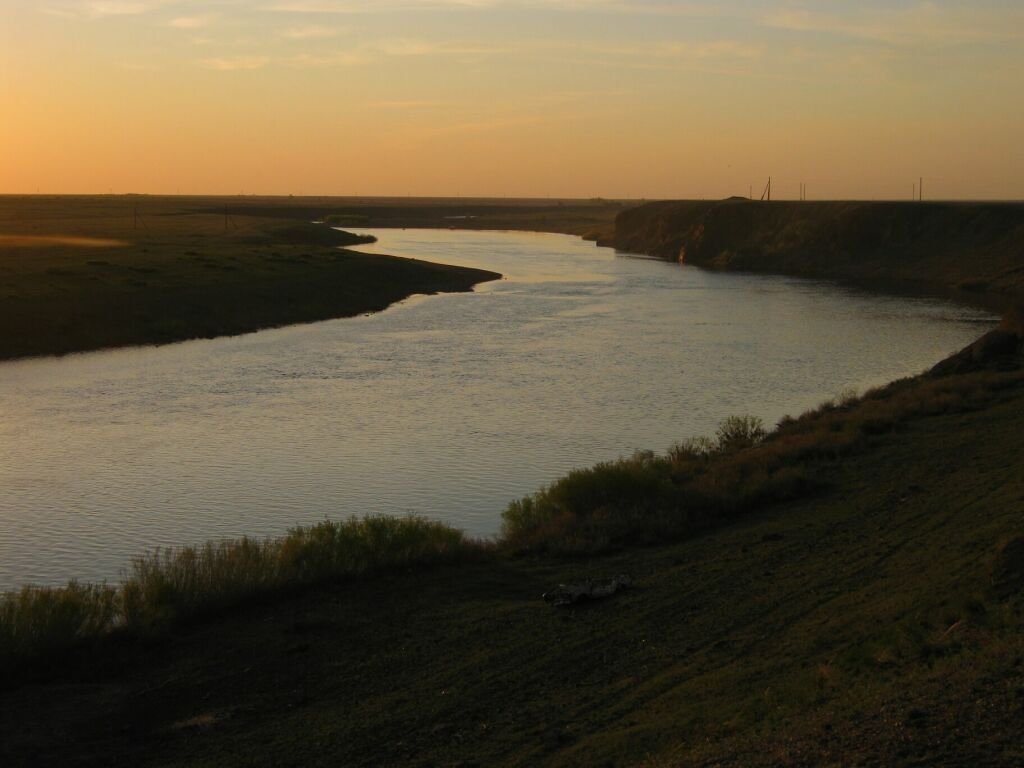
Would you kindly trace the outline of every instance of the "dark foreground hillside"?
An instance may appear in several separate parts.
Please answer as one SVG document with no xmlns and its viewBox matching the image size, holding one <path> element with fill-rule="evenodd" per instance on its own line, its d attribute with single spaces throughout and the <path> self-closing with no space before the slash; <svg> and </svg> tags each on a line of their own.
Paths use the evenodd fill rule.
<svg viewBox="0 0 1024 768">
<path fill-rule="evenodd" d="M 1024 297 L 1024 203 L 754 202 L 742 198 L 721 201 L 674 201 L 651 203 L 623 211 L 617 217 L 614 237 L 607 243 L 625 251 L 638 252 L 708 268 L 779 273 L 849 281 L 877 288 L 958 295 L 962 299 L 999 306 L 1009 297 Z"/>
<path fill-rule="evenodd" d="M 575 559 L 500 556 L 316 589 L 183 627 L 153 641 L 109 640 L 59 661 L 23 668 L 7 677 L 0 693 L 0 765 L 70 765 L 395 765 L 399 766 L 542 765 L 1006 765 L 1024 763 L 1024 558 L 1015 539 L 1024 533 L 1024 382 L 1019 355 L 986 372 L 950 376 L 959 395 L 949 398 L 927 382 L 903 383 L 937 400 L 915 417 L 874 423 L 864 449 L 816 465 L 813 495 L 754 511 L 725 527 L 678 544 Z M 631 573 L 634 587 L 607 600 L 564 610 L 547 605 L 540 595 L 561 581 Z"/>
</svg>

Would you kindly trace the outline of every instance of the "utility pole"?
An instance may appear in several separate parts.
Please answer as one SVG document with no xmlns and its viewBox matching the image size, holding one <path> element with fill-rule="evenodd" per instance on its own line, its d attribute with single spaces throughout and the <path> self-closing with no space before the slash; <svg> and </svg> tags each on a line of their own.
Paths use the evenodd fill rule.
<svg viewBox="0 0 1024 768">
<path fill-rule="evenodd" d="M 919 197 L 918 198 L 919 202 L 923 201 L 923 177 L 919 177 L 918 193 Z"/>
</svg>

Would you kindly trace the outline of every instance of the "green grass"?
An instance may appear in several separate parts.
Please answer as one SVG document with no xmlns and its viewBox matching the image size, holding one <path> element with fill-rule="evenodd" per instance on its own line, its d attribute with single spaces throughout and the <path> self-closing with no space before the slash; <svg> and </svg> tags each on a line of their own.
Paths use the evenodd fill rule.
<svg viewBox="0 0 1024 768">
<path fill-rule="evenodd" d="M 284 538 L 259 540 L 252 538 L 161 550 L 135 560 L 121 586 L 84 585 L 73 582 L 62 588 L 26 586 L 19 591 L 0 596 L 0 664 L 66 650 L 82 642 L 97 639 L 116 630 L 137 633 L 163 629 L 175 621 L 209 613 L 282 590 L 363 576 L 374 571 L 449 562 L 484 551 L 484 546 L 467 540 L 461 532 L 443 524 L 414 517 L 371 516 L 292 529 Z"/>
<path fill-rule="evenodd" d="M 0 359 L 73 352 L 128 345 L 153 344 L 244 333 L 264 328 L 376 312 L 413 294 L 471 290 L 474 284 L 499 277 L 494 273 L 344 249 L 373 240 L 302 220 L 224 213 L 222 200 L 206 199 L 91 197 L 0 197 Z M 92 237 L 92 247 L 80 243 Z"/>
</svg>

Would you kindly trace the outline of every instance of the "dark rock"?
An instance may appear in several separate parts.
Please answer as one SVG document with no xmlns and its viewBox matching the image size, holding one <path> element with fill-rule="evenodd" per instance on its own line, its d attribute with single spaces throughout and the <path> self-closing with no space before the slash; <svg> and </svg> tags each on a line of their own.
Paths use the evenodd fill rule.
<svg viewBox="0 0 1024 768">
<path fill-rule="evenodd" d="M 1014 333 L 1020 338 L 1024 338 L 1024 305 L 1013 307 L 1005 312 L 1002 318 L 1000 326 L 1000 329 Z"/>
<path fill-rule="evenodd" d="M 994 359 L 1014 354 L 1020 349 L 1022 339 L 1016 333 L 1002 329 L 996 329 L 987 333 L 971 344 L 937 364 L 928 372 L 932 375 L 944 375 L 969 372 L 977 370 Z"/>
<path fill-rule="evenodd" d="M 561 584 L 556 588 L 543 595 L 544 600 L 556 607 L 570 606 L 582 601 L 602 599 L 610 597 L 619 591 L 632 585 L 632 578 L 627 575 L 620 575 L 606 581 L 596 582 L 589 580 L 568 584 Z"/>
<path fill-rule="evenodd" d="M 1017 536 L 1003 543 L 997 551 L 995 561 L 992 568 L 992 581 L 994 590 L 998 595 L 1006 597 L 1024 590 L 1024 536 Z"/>
</svg>

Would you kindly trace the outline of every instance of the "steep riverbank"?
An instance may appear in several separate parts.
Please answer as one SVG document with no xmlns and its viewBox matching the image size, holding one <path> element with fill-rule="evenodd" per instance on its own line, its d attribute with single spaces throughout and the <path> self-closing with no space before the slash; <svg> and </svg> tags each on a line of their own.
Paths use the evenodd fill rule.
<svg viewBox="0 0 1024 768">
<path fill-rule="evenodd" d="M 652 203 L 625 210 L 617 216 L 614 236 L 602 244 L 711 269 L 767 272 L 836 280 L 899 292 L 939 294 L 996 308 L 1024 297 L 1024 204 L 1004 203 L 751 202 L 743 198 L 720 201 L 675 201 Z"/>
</svg>

